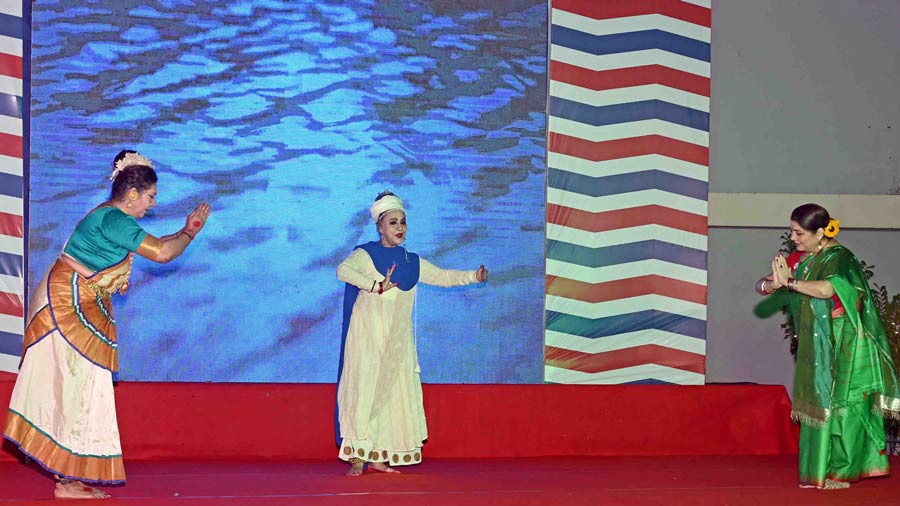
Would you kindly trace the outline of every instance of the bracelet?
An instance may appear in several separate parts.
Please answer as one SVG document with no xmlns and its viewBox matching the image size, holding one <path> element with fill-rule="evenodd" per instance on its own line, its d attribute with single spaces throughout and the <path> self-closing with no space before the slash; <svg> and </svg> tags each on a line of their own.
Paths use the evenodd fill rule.
<svg viewBox="0 0 900 506">
<path fill-rule="evenodd" d="M 349 462 L 354 465 L 358 464 L 362 464 L 366 462 L 362 458 L 354 457 L 353 457 L 349 459 Z"/>
<path fill-rule="evenodd" d="M 788 278 L 787 283 L 787 287 L 789 291 L 796 292 L 798 288 L 798 280 L 794 278 Z"/>
<path fill-rule="evenodd" d="M 191 241 L 193 240 L 195 236 L 191 234 L 185 229 L 183 228 L 180 232 L 188 236 Z"/>
<path fill-rule="evenodd" d="M 379 281 L 379 286 L 378 293 L 379 295 L 383 293 L 384 283 L 383 281 Z"/>
<path fill-rule="evenodd" d="M 370 292 L 374 292 L 375 290 L 375 286 L 377 282 L 373 280 L 372 286 L 369 291 Z"/>
</svg>

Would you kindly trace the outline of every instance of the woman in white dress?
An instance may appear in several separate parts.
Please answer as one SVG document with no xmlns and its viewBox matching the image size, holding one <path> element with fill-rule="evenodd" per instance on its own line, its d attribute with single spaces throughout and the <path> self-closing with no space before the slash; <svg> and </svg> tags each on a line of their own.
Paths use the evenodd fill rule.
<svg viewBox="0 0 900 506">
<path fill-rule="evenodd" d="M 419 369 L 412 328 L 412 315 L 417 283 L 444 286 L 457 286 L 486 281 L 488 272 L 483 265 L 472 271 L 443 270 L 401 247 L 407 232 L 406 215 L 402 201 L 391 192 L 383 192 L 369 209 L 381 239 L 357 246 L 337 269 L 337 278 L 346 283 L 343 332 L 345 339 L 343 363 L 338 388 L 338 406 L 341 443 L 339 458 L 351 464 L 347 476 L 360 476 L 367 464 L 374 471 L 397 473 L 391 466 L 419 464 L 422 459 L 422 447 L 427 434 Z"/>
</svg>

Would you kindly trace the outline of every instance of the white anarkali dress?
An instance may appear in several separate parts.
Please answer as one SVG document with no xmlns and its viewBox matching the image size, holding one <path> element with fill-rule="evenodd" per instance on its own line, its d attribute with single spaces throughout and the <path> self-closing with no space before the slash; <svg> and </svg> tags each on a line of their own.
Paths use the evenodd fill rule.
<svg viewBox="0 0 900 506">
<path fill-rule="evenodd" d="M 423 442 L 428 436 L 423 405 L 422 389 L 412 325 L 412 314 L 417 288 L 406 291 L 396 288 L 377 294 L 377 282 L 386 278 L 376 268 L 370 256 L 364 249 L 357 248 L 338 267 L 337 274 L 339 279 L 360 289 L 351 314 L 345 345 L 343 367 L 338 388 L 338 402 L 341 442 L 339 456 L 343 461 L 356 457 L 369 462 L 386 462 L 392 465 L 409 465 L 421 462 Z M 419 282 L 439 286 L 457 286 L 477 283 L 477 271 L 443 270 L 420 258 Z M 375 281 L 376 291 L 370 292 Z"/>
</svg>

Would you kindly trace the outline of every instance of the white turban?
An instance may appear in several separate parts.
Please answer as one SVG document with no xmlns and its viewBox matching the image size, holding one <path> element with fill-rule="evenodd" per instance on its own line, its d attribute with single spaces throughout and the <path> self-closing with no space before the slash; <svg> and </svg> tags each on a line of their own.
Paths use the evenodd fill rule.
<svg viewBox="0 0 900 506">
<path fill-rule="evenodd" d="M 370 213 L 374 221 L 377 222 L 380 216 L 387 212 L 398 210 L 405 212 L 402 200 L 394 195 L 386 195 L 373 203 L 370 209 Z"/>
</svg>

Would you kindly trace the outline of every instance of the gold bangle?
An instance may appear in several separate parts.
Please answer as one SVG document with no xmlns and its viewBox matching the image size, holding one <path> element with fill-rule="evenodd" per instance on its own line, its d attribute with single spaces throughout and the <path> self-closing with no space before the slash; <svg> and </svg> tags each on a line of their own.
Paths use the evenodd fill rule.
<svg viewBox="0 0 900 506">
<path fill-rule="evenodd" d="M 355 457 L 353 457 L 349 459 L 349 462 L 354 465 L 357 464 L 362 464 L 366 462 L 361 458 Z"/>
</svg>

